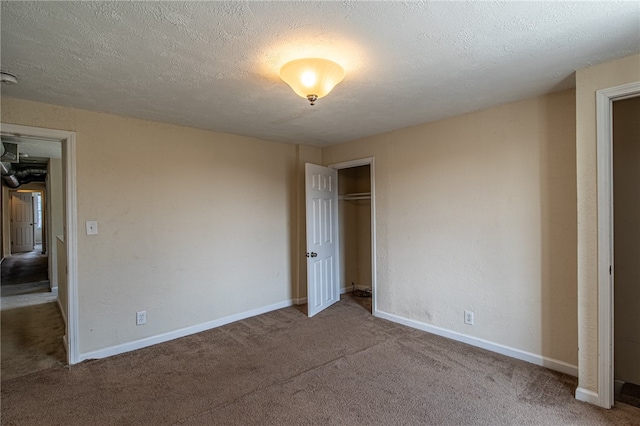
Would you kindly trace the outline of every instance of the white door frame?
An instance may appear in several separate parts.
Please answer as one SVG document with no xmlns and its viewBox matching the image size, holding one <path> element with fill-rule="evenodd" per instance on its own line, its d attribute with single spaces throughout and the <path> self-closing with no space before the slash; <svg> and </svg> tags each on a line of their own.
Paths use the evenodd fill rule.
<svg viewBox="0 0 640 426">
<path fill-rule="evenodd" d="M 377 293 L 376 289 L 377 285 L 376 264 L 376 220 L 375 197 L 375 162 L 374 156 L 360 159 L 337 163 L 326 166 L 338 170 L 368 165 L 370 166 L 371 203 L 371 253 L 372 305 L 372 316 L 378 316 L 377 303 Z M 340 251 L 341 243 L 339 238 L 340 232 L 338 232 L 338 259 L 340 259 Z"/>
<path fill-rule="evenodd" d="M 78 316 L 78 296 L 77 231 L 77 205 L 76 182 L 76 147 L 75 132 L 1 123 L 0 131 L 15 134 L 61 141 L 63 149 L 65 196 L 65 210 L 66 214 L 65 231 L 65 242 L 67 258 L 67 286 L 68 290 L 67 305 L 67 327 L 66 331 L 67 359 L 69 365 L 77 363 L 79 359 L 79 344 L 78 339 L 79 335 Z M 54 244 L 55 240 L 50 238 L 50 244 Z"/>
<path fill-rule="evenodd" d="M 613 291 L 614 239 L 613 223 L 613 101 L 640 96 L 640 82 L 628 84 L 596 91 L 597 164 L 598 244 L 598 350 L 599 354 L 598 373 L 598 405 L 605 408 L 611 408 L 614 403 L 614 379 L 613 362 L 614 358 L 613 331 L 614 298 Z"/>
</svg>

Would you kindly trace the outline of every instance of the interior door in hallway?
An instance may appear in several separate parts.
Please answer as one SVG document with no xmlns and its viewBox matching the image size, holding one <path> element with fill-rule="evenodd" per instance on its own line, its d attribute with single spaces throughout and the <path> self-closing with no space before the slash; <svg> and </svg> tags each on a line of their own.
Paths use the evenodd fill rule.
<svg viewBox="0 0 640 426">
<path fill-rule="evenodd" d="M 338 202 L 337 185 L 337 170 L 307 163 L 305 169 L 306 209 L 307 304 L 309 318 L 340 300 L 338 273 L 337 248 L 337 206 Z"/>
<path fill-rule="evenodd" d="M 11 196 L 11 252 L 16 253 L 32 251 L 34 249 L 33 216 L 32 195 L 29 191 L 24 193 L 18 192 L 13 192 Z"/>
</svg>

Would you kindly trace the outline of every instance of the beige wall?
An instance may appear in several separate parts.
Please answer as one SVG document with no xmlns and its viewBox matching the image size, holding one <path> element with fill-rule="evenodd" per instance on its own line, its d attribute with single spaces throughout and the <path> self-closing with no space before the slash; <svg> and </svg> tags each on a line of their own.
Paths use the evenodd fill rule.
<svg viewBox="0 0 640 426">
<path fill-rule="evenodd" d="M 50 255 L 49 262 L 49 275 L 52 280 L 52 286 L 57 286 L 59 275 L 58 270 L 60 263 L 57 258 L 59 253 L 58 251 L 57 236 L 64 235 L 64 210 L 62 160 L 55 158 L 50 158 L 48 168 L 48 178 L 47 185 L 48 191 L 46 199 L 47 201 L 46 205 L 48 216 L 48 225 L 50 229 L 48 232 L 51 238 L 48 242 L 48 246 L 47 250 Z M 66 268 L 66 259 L 65 261 L 65 270 Z"/>
<path fill-rule="evenodd" d="M 7 257 L 11 255 L 10 223 L 10 217 L 11 213 L 10 208 L 10 189 L 3 184 L 1 185 L 2 197 L 2 230 L 3 228 L 2 237 L 2 256 Z"/>
<path fill-rule="evenodd" d="M 577 268 L 578 282 L 579 359 L 579 388 L 598 393 L 598 310 L 597 199 L 596 117 L 596 107 L 595 94 L 597 90 L 614 87 L 633 82 L 640 81 L 640 55 L 635 55 L 576 71 L 576 154 L 578 230 Z"/>
<path fill-rule="evenodd" d="M 68 285 L 66 269 L 67 261 L 66 247 L 64 238 L 59 235 L 54 237 L 54 241 L 50 244 L 55 245 L 58 255 L 56 258 L 56 263 L 58 295 L 58 303 L 60 307 L 65 324 L 66 326 L 68 315 Z"/>
<path fill-rule="evenodd" d="M 77 144 L 78 256 L 79 337 L 80 352 L 85 353 L 200 324 L 247 311 L 290 301 L 292 297 L 292 253 L 296 216 L 295 183 L 297 155 L 295 146 L 37 103 L 2 98 L 2 122 L 75 131 Z M 84 225 L 86 220 L 98 220 L 99 236 L 85 236 Z M 135 326 L 135 311 L 146 310 L 148 321 L 145 326 Z"/>
<path fill-rule="evenodd" d="M 49 179 L 50 185 L 49 204 L 48 208 L 51 215 L 51 223 L 53 236 L 64 234 L 64 220 L 63 211 L 64 207 L 63 202 L 62 171 L 62 163 L 61 159 L 51 158 L 49 164 Z M 55 241 L 51 243 L 55 245 Z"/>
<path fill-rule="evenodd" d="M 615 347 L 614 373 L 615 379 L 640 385 L 640 321 L 638 317 L 640 310 L 640 139 L 640 97 L 613 102 L 613 163 L 614 185 L 614 296 L 614 324 Z"/>
<path fill-rule="evenodd" d="M 575 111 L 573 91 L 565 91 L 372 137 L 323 149 L 323 162 L 327 164 L 374 156 L 376 165 L 377 300 L 378 310 L 411 320 L 496 343 L 575 366 L 577 362 L 576 277 Z M 475 326 L 463 324 L 464 309 L 475 311 Z"/>
</svg>

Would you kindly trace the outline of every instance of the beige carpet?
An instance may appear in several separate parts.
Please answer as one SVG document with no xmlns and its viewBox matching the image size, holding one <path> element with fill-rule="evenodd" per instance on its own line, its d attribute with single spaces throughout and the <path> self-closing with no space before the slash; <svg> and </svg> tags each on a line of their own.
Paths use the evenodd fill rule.
<svg viewBox="0 0 640 426">
<path fill-rule="evenodd" d="M 40 300 L 36 295 L 23 295 L 2 298 L 1 325 L 1 367 L 0 376 L 3 381 L 37 371 L 66 364 L 66 355 L 62 338 L 65 334 L 64 323 L 56 301 L 33 305 L 33 299 Z M 22 307 L 6 308 L 5 299 L 21 298 L 27 298 Z"/>
<path fill-rule="evenodd" d="M 348 295 L 343 301 L 310 319 L 294 306 L 163 344 L 106 359 L 87 362 L 70 368 L 58 367 L 2 382 L 2 424 L 31 425 L 185 424 L 190 425 L 437 425 L 510 425 L 533 424 L 560 425 L 640 425 L 640 409 L 623 404 L 612 410 L 601 409 L 574 400 L 575 378 L 373 317 Z"/>
<path fill-rule="evenodd" d="M 12 287 L 20 287 L 24 288 L 29 287 L 34 291 L 28 292 L 22 292 L 19 294 L 0 297 L 0 310 L 19 308 L 33 305 L 37 305 L 54 302 L 57 302 L 58 296 L 58 288 L 48 289 L 49 284 L 47 282 L 46 287 L 42 288 L 38 284 L 37 289 L 33 288 L 31 284 L 11 286 Z"/>
</svg>

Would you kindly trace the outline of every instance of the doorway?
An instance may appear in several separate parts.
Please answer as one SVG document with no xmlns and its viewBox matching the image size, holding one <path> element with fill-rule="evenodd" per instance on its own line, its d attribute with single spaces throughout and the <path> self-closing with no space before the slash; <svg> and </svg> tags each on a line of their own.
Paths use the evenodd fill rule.
<svg viewBox="0 0 640 426">
<path fill-rule="evenodd" d="M 613 159 L 613 102 L 640 96 L 640 81 L 596 91 L 597 165 L 597 250 L 598 262 L 597 266 L 598 276 L 597 318 L 598 366 L 597 394 L 580 388 L 576 389 L 576 399 L 588 401 L 608 409 L 614 405 L 615 386 L 614 379 L 614 247 Z"/>
<path fill-rule="evenodd" d="M 46 212 L 44 203 L 45 193 L 45 183 L 34 182 L 21 186 L 19 190 L 8 190 L 9 206 L 7 214 L 10 220 L 10 256 L 4 259 L 1 266 L 2 280 L 2 297 L 25 295 L 36 293 L 57 291 L 55 280 L 51 280 L 49 253 L 47 245 L 48 238 L 45 223 Z M 3 299 L 3 309 L 9 300 Z M 2 222 L 6 222 L 4 216 Z M 18 302 L 14 301 L 14 305 Z"/>
<path fill-rule="evenodd" d="M 374 159 L 369 157 L 364 159 L 335 164 L 328 166 L 338 171 L 338 244 L 339 276 L 341 293 L 346 294 L 370 313 L 376 315 L 375 273 L 375 210 Z"/>
<path fill-rule="evenodd" d="M 640 321 L 636 318 L 640 308 L 640 237 L 640 124 L 637 119 L 640 115 L 640 97 L 613 101 L 613 245 L 614 259 L 613 266 L 614 288 L 614 355 L 613 366 L 615 385 L 615 401 L 621 402 L 640 407 L 640 329 Z"/>
<path fill-rule="evenodd" d="M 11 205 L 10 213 L 11 217 L 11 254 L 29 252 L 34 249 L 35 241 L 35 235 L 33 203 L 33 197 L 30 191 L 11 191 L 10 201 Z"/>
<path fill-rule="evenodd" d="M 52 214 L 44 214 L 43 229 L 43 244 L 47 244 L 47 252 L 54 255 L 49 255 L 49 263 L 50 281 L 58 284 L 57 305 L 64 321 L 63 330 L 63 347 L 66 351 L 66 364 L 75 364 L 79 359 L 78 331 L 77 276 L 77 221 L 75 165 L 75 132 L 16 125 L 3 123 L 1 127 L 2 139 L 12 140 L 19 144 L 30 145 L 39 145 L 46 152 L 47 148 L 57 144 L 57 148 L 60 154 L 55 166 L 60 177 L 59 185 L 60 197 L 45 196 L 44 209 Z M 11 256 L 10 231 L 8 216 L 9 210 L 9 196 L 8 189 L 3 182 L 2 195 L 2 258 Z M 56 191 L 47 180 L 45 195 Z M 61 218 L 57 231 L 51 217 Z M 53 157 L 43 153 L 42 157 Z M 55 173 L 49 168 L 49 173 Z M 11 180 L 8 175 L 6 180 Z"/>
</svg>

